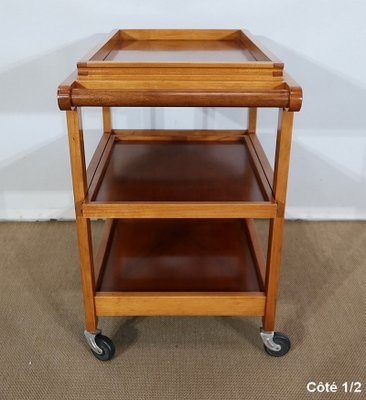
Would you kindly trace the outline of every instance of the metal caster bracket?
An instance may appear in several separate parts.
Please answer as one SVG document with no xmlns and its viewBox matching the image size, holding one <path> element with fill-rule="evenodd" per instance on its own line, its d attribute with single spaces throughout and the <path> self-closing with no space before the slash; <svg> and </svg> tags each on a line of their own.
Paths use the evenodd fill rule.
<svg viewBox="0 0 366 400">
<path fill-rule="evenodd" d="M 89 346 L 95 353 L 99 354 L 103 354 L 103 350 L 97 345 L 95 341 L 95 337 L 100 334 L 101 334 L 101 332 L 98 328 L 97 330 L 92 332 L 84 331 L 84 335 Z"/>
<path fill-rule="evenodd" d="M 274 331 L 263 331 L 261 328 L 260 335 L 261 337 L 265 347 L 267 347 L 269 350 L 277 352 L 281 350 L 281 346 L 273 341 L 274 335 Z"/>
</svg>

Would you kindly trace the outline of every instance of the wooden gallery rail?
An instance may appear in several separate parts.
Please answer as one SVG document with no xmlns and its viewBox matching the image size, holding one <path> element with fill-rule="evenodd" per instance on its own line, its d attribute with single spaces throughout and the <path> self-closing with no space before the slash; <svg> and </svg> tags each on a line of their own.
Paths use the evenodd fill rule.
<svg viewBox="0 0 366 400">
<path fill-rule="evenodd" d="M 284 72 L 284 65 L 258 43 L 248 32 L 239 30 L 116 30 L 107 37 L 104 42 L 77 64 L 77 69 L 58 89 L 59 108 L 66 111 L 67 118 L 85 314 L 85 338 L 97 359 L 110 360 L 114 353 L 114 343 L 97 328 L 97 316 L 208 315 L 262 316 L 263 326 L 260 333 L 267 353 L 276 356 L 286 355 L 290 347 L 289 339 L 274 329 L 293 118 L 293 113 L 300 110 L 303 90 Z M 248 127 L 239 130 L 116 130 L 112 125 L 111 108 L 124 106 L 225 107 L 244 107 L 248 109 Z M 256 133 L 257 107 L 276 107 L 279 111 L 274 171 L 270 165 Z M 81 107 L 101 106 L 103 118 L 103 134 L 87 169 L 85 163 Z M 91 218 L 105 219 L 104 233 L 94 258 L 91 237 Z M 270 219 L 267 255 L 263 251 L 254 223 L 255 218 Z"/>
</svg>

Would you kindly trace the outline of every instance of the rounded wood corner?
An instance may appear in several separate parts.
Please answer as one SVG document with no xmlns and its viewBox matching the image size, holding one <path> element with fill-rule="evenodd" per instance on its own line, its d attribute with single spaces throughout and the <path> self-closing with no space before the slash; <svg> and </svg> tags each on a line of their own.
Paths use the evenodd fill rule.
<svg viewBox="0 0 366 400">
<path fill-rule="evenodd" d="M 288 108 L 287 106 L 288 111 L 292 111 L 296 112 L 300 110 L 302 106 L 303 94 L 302 88 L 286 73 L 285 76 L 285 84 L 289 92 L 289 99 Z"/>
<path fill-rule="evenodd" d="M 299 112 L 302 106 L 303 95 L 302 88 L 300 87 L 289 87 L 290 93 L 288 110 L 290 111 Z"/>
<path fill-rule="evenodd" d="M 60 110 L 65 111 L 70 110 L 72 109 L 71 92 L 71 87 L 59 86 L 57 94 L 58 104 Z"/>
<path fill-rule="evenodd" d="M 76 82 L 77 78 L 77 73 L 75 70 L 63 83 L 58 86 L 57 96 L 59 109 L 64 111 L 73 109 L 72 98 L 72 89 L 74 86 Z"/>
</svg>

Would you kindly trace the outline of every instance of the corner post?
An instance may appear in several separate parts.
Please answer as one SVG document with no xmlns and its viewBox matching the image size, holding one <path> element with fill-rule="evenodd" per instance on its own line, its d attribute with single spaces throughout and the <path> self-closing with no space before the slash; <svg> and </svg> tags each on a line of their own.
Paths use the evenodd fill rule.
<svg viewBox="0 0 366 400">
<path fill-rule="evenodd" d="M 270 221 L 267 260 L 265 294 L 266 296 L 266 303 L 265 314 L 263 320 L 263 329 L 266 331 L 274 331 L 276 308 L 277 295 L 280 267 L 283 236 L 284 218 L 288 178 L 290 155 L 293 120 L 293 112 L 280 109 L 279 113 L 277 135 L 273 187 L 274 194 L 278 207 L 277 216 Z"/>
<path fill-rule="evenodd" d="M 83 136 L 81 113 L 79 109 L 77 108 L 67 112 L 67 119 L 69 146 L 72 176 L 76 219 L 80 264 L 85 316 L 85 329 L 90 332 L 96 331 L 97 327 L 97 319 L 95 309 L 95 303 L 94 299 L 95 291 L 93 258 L 90 221 L 82 216 L 82 204 L 85 198 L 87 191 L 87 185 Z"/>
<path fill-rule="evenodd" d="M 102 108 L 103 120 L 103 130 L 104 134 L 111 134 L 112 128 L 111 110 L 110 107 L 104 107 Z"/>
<path fill-rule="evenodd" d="M 257 117 L 257 108 L 253 108 L 253 107 L 248 109 L 248 133 L 250 134 L 254 134 L 256 133 Z"/>
</svg>

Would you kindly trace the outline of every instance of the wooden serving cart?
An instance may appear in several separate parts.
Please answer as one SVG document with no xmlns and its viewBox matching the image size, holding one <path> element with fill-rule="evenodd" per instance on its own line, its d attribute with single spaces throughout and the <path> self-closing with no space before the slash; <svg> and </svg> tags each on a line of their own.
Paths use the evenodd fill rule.
<svg viewBox="0 0 366 400">
<path fill-rule="evenodd" d="M 288 352 L 290 343 L 286 335 L 274 331 L 277 288 L 278 284 L 293 117 L 293 112 L 301 110 L 302 90 L 284 71 L 284 65 L 258 43 L 248 32 L 239 30 L 116 30 L 109 35 L 103 43 L 77 64 L 77 71 L 58 87 L 58 100 L 61 111 L 66 109 L 85 312 L 85 338 L 97 359 L 110 360 L 114 353 L 114 344 L 97 329 L 97 316 L 212 315 L 262 316 L 264 322 L 260 333 L 265 349 L 270 355 L 281 356 Z M 155 107 L 246 107 L 249 113 L 247 130 L 123 130 L 112 127 L 111 108 L 124 106 Z M 267 159 L 256 133 L 257 107 L 277 107 L 279 112 L 274 172 Z M 88 168 L 85 164 L 82 123 L 80 108 L 99 105 L 102 109 L 104 131 Z M 105 227 L 98 251 L 93 258 L 90 221 L 93 217 L 105 219 Z M 265 256 L 255 229 L 254 218 L 270 219 L 267 257 Z"/>
</svg>

